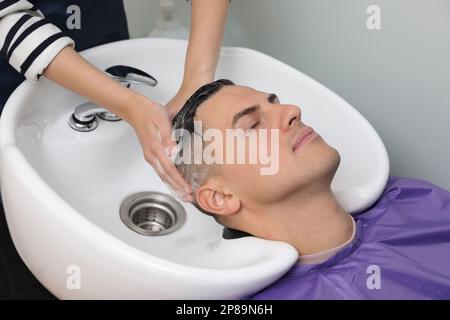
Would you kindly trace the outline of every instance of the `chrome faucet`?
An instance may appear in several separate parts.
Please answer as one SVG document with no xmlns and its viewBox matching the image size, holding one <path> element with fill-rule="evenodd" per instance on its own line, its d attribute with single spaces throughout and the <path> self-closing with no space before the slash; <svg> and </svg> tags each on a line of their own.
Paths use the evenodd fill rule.
<svg viewBox="0 0 450 320">
<path fill-rule="evenodd" d="M 91 102 L 88 102 L 76 107 L 69 121 L 69 126 L 73 129 L 82 132 L 88 132 L 97 128 L 98 123 L 96 116 L 106 121 L 120 121 L 121 119 L 116 115 L 104 108 L 96 105 Z M 105 72 L 113 79 L 124 85 L 128 88 L 133 84 L 143 85 L 147 86 L 154 87 L 159 83 L 155 78 L 143 71 L 129 66 L 118 65 L 106 69 Z"/>
</svg>

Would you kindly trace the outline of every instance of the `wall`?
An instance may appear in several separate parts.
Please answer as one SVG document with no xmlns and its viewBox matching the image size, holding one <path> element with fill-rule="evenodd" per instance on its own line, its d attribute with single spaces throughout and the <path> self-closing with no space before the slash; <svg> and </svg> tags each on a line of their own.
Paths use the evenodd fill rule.
<svg viewBox="0 0 450 320">
<path fill-rule="evenodd" d="M 336 92 L 361 112 L 377 130 L 385 143 L 391 160 L 391 174 L 425 179 L 450 190 L 450 62 L 450 1 L 446 0 L 282 0 L 239 0 L 232 4 L 224 44 L 249 47 L 268 54 L 291 65 L 314 78 Z M 153 26 L 157 12 L 157 0 L 125 0 L 132 37 L 145 36 Z M 366 8 L 373 3 L 381 8 L 381 30 L 369 31 L 366 26 Z M 190 6 L 182 0 L 176 0 L 178 12 L 185 24 L 189 24 Z"/>
</svg>

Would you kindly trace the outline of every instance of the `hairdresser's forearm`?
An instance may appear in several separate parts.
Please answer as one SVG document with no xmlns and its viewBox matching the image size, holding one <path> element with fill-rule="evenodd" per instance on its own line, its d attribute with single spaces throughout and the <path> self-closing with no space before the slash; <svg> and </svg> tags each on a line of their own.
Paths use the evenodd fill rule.
<svg viewBox="0 0 450 320">
<path fill-rule="evenodd" d="M 83 96 L 101 106 L 106 108 L 128 122 L 130 115 L 130 111 L 133 107 L 141 104 L 144 97 L 124 87 L 90 64 L 78 54 L 75 50 L 70 47 L 66 47 L 57 55 L 44 72 L 44 76 L 51 80 L 80 95 Z"/>
<path fill-rule="evenodd" d="M 192 13 L 191 30 L 188 49 L 186 58 L 184 78 L 184 83 L 195 82 L 208 82 L 213 80 L 219 57 L 222 40 L 227 17 L 228 5 L 228 0 L 192 0 Z"/>
</svg>

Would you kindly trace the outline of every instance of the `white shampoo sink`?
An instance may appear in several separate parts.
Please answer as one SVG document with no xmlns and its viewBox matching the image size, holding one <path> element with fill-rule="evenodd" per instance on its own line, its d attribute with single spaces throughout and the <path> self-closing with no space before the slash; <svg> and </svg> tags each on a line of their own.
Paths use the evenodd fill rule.
<svg viewBox="0 0 450 320">
<path fill-rule="evenodd" d="M 0 124 L 0 154 L 1 192 L 9 229 L 19 254 L 36 278 L 57 297 L 63 299 L 236 299 L 258 291 L 278 279 L 297 262 L 297 252 L 290 244 L 250 237 L 228 240 L 222 238 L 223 227 L 188 204 L 180 203 L 185 218 L 179 229 L 169 234 L 149 237 L 134 231 L 124 224 L 119 213 L 122 202 L 131 195 L 143 192 L 156 192 L 171 196 L 170 192 L 143 157 L 142 150 L 131 126 L 124 121 L 114 122 L 100 121 L 97 130 L 83 133 L 71 129 L 67 123 L 75 107 L 87 101 L 43 78 L 38 83 L 24 82 L 13 94 L 5 107 Z M 388 178 L 389 164 L 385 147 L 376 132 L 358 112 L 336 95 L 304 74 L 266 55 L 244 48 L 223 48 L 217 78 L 228 78 L 239 84 L 252 86 L 260 90 L 277 93 L 282 100 L 302 107 L 304 121 L 315 128 L 325 140 L 341 152 L 342 162 L 332 188 L 348 212 L 358 212 L 370 206 L 380 195 Z M 182 79 L 184 58 L 187 42 L 179 40 L 157 39 L 137 39 L 108 44 L 82 52 L 88 60 L 102 70 L 114 65 L 127 65 L 141 69 L 158 79 L 159 85 L 153 88 L 132 87 L 153 100 L 164 104 L 175 94 Z"/>
</svg>

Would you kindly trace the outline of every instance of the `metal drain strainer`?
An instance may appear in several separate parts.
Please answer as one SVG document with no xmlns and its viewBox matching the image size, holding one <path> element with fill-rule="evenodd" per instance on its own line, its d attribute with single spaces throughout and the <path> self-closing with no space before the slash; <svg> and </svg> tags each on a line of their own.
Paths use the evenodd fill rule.
<svg viewBox="0 0 450 320">
<path fill-rule="evenodd" d="M 172 197 L 163 193 L 155 192 L 141 192 L 129 196 L 123 201 L 120 207 L 120 215 L 122 220 L 131 230 L 147 236 L 156 236 L 165 235 L 174 232 L 182 226 L 185 220 L 186 214 L 183 206 L 176 200 Z"/>
</svg>

